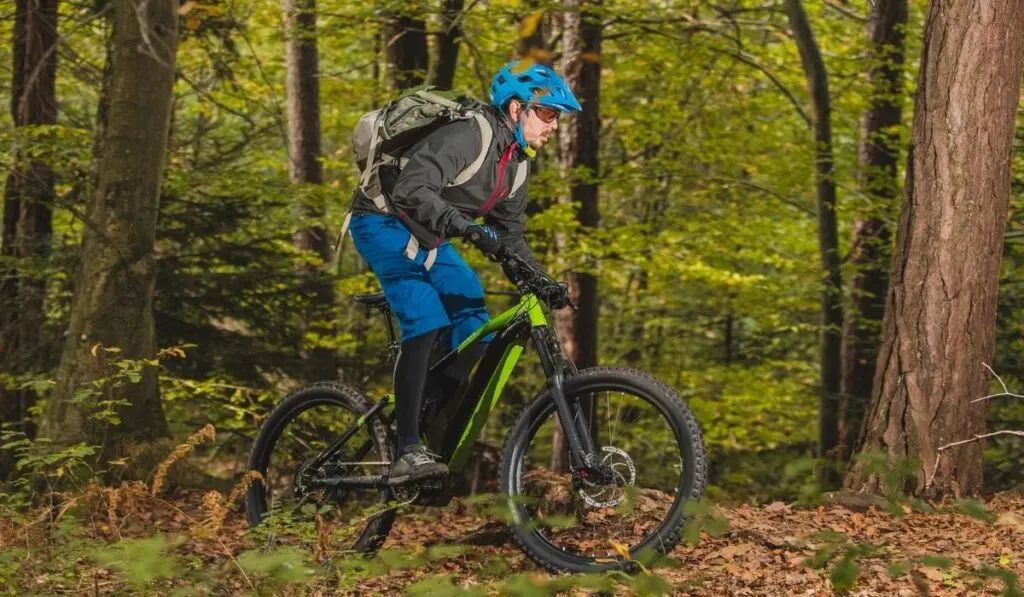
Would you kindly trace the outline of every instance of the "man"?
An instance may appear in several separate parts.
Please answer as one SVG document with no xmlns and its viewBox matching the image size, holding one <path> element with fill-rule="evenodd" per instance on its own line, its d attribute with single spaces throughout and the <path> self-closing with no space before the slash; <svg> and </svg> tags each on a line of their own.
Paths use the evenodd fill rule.
<svg viewBox="0 0 1024 597">
<path fill-rule="evenodd" d="M 582 110 L 580 105 L 562 77 L 544 65 L 513 62 L 501 69 L 491 82 L 489 107 L 483 111 L 493 133 L 481 167 L 467 181 L 453 182 L 481 153 L 486 137 L 473 119 L 459 120 L 446 124 L 412 146 L 404 155 L 401 169 L 395 173 L 390 198 L 393 213 L 382 213 L 364 194 L 356 193 L 350 229 L 355 247 L 374 272 L 399 323 L 402 344 L 394 375 L 397 422 L 397 457 L 391 467 L 389 482 L 395 485 L 446 475 L 447 467 L 426 450 L 419 440 L 419 416 L 431 348 L 441 330 L 451 327 L 450 345 L 453 349 L 488 320 L 483 289 L 475 273 L 445 239 L 463 236 L 485 253 L 494 253 L 504 247 L 533 262 L 525 237 L 526 177 L 529 172 L 529 160 L 555 131 L 559 113 Z M 484 224 L 474 223 L 473 218 L 483 216 Z"/>
</svg>

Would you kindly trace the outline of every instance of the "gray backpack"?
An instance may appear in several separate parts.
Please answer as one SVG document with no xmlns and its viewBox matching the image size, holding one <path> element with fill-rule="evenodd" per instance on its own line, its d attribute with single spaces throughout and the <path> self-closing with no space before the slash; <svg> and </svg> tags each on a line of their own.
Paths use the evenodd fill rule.
<svg viewBox="0 0 1024 597">
<path fill-rule="evenodd" d="M 469 97 L 427 86 L 409 90 L 379 109 L 364 114 L 356 125 L 353 136 L 353 147 L 356 164 L 360 172 L 359 189 L 373 201 L 381 212 L 388 213 L 388 209 L 384 191 L 381 186 L 379 171 L 382 166 L 393 165 L 403 167 L 406 161 L 400 157 L 404 151 L 442 125 L 457 120 L 474 119 L 479 127 L 482 141 L 480 154 L 448 186 L 458 186 L 468 181 L 478 172 L 488 153 L 493 136 L 492 128 L 480 110 L 485 106 Z"/>
</svg>

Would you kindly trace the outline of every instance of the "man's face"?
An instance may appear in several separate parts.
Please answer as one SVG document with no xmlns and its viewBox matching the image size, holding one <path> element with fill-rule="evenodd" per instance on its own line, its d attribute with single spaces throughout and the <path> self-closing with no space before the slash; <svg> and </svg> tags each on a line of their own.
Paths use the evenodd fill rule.
<svg viewBox="0 0 1024 597">
<path fill-rule="evenodd" d="M 513 122 L 517 122 L 521 117 L 523 124 L 523 134 L 526 141 L 533 149 L 538 149 L 546 143 L 557 129 L 558 123 L 557 119 L 560 113 L 557 109 L 544 106 L 535 106 L 524 112 L 523 105 L 518 102 L 513 102 L 509 109 Z"/>
</svg>

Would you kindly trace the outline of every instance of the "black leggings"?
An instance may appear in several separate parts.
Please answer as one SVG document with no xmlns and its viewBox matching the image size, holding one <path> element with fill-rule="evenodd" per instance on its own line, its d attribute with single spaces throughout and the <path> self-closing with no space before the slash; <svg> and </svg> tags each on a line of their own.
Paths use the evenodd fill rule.
<svg viewBox="0 0 1024 597">
<path fill-rule="evenodd" d="M 397 455 L 401 455 L 410 448 L 420 444 L 419 414 L 421 409 L 432 346 L 440 330 L 435 330 L 402 343 L 401 350 L 395 366 L 394 383 L 397 419 Z M 440 399 L 449 399 L 468 376 L 473 366 L 486 349 L 486 345 L 478 343 L 462 352 L 437 380 Z"/>
<path fill-rule="evenodd" d="M 394 370 L 395 408 L 397 415 L 397 454 L 402 455 L 410 448 L 419 445 L 419 417 L 431 350 L 439 330 L 435 330 L 403 342 Z"/>
</svg>

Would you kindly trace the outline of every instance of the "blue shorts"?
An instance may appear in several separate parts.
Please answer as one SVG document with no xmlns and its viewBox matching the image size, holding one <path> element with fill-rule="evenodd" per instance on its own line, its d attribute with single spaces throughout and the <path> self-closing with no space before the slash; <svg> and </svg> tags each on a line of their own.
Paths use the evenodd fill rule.
<svg viewBox="0 0 1024 597">
<path fill-rule="evenodd" d="M 453 349 L 490 319 L 485 305 L 483 288 L 476 274 L 447 241 L 438 246 L 433 263 L 428 263 L 428 250 L 421 248 L 410 249 L 411 232 L 395 217 L 383 214 L 358 212 L 352 214 L 350 229 L 355 247 L 377 277 L 390 306 L 398 320 L 402 342 L 438 329 L 451 327 L 450 348 Z"/>
</svg>

